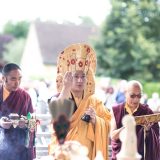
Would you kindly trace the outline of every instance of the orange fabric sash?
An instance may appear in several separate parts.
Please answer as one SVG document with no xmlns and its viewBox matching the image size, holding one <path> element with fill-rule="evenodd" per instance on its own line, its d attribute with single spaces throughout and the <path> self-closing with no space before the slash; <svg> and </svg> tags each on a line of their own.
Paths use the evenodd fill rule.
<svg viewBox="0 0 160 160">
<path fill-rule="evenodd" d="M 71 124 L 70 129 L 66 138 L 66 140 L 75 140 L 79 141 L 82 145 L 84 145 L 88 148 L 89 152 L 89 156 L 90 160 L 94 160 L 95 157 L 97 152 L 100 151 L 101 151 L 105 160 L 108 160 L 108 143 L 110 127 L 110 121 L 111 117 L 109 111 L 106 110 L 105 107 L 101 101 L 97 99 L 94 95 L 88 97 L 87 96 L 82 100 L 74 114 L 72 115 L 71 120 Z M 83 115 L 85 111 L 89 106 L 91 106 L 95 109 L 96 113 L 96 123 L 94 127 L 91 123 L 89 123 L 85 122 L 81 120 L 81 118 Z"/>
</svg>

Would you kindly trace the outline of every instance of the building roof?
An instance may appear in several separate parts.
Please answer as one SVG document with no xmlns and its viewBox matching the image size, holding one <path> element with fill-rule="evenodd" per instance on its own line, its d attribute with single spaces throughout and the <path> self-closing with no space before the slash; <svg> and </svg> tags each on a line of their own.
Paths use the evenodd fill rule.
<svg viewBox="0 0 160 160">
<path fill-rule="evenodd" d="M 64 48 L 73 43 L 85 43 L 89 42 L 89 41 L 92 36 L 96 36 L 98 32 L 98 30 L 96 26 L 91 27 L 89 26 L 80 25 L 70 24 L 60 24 L 48 22 L 43 22 L 37 21 L 39 22 L 35 22 L 35 27 L 37 34 L 40 48 L 44 64 L 56 64 L 58 54 L 63 51 Z"/>
</svg>

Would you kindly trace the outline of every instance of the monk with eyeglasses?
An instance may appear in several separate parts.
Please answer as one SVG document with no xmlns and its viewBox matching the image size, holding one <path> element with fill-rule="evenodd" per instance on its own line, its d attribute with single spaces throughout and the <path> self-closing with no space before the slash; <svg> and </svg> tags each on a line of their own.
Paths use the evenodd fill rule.
<svg viewBox="0 0 160 160">
<path fill-rule="evenodd" d="M 125 103 L 119 104 L 118 105 L 113 107 L 111 113 L 111 133 L 112 153 L 112 160 L 117 160 L 116 156 L 119 152 L 121 148 L 121 141 L 119 140 L 119 136 L 120 132 L 125 128 L 122 125 L 122 119 L 125 115 L 129 114 L 133 116 L 139 116 L 153 114 L 153 112 L 149 107 L 147 104 L 141 104 L 140 101 L 142 94 L 142 86 L 140 82 L 135 80 L 132 80 L 128 82 L 125 93 L 126 100 Z M 142 159 L 140 160 L 160 160 L 160 146 L 159 131 L 159 127 L 158 123 L 150 123 L 146 125 L 147 129 L 146 133 L 144 130 L 144 126 L 140 125 L 136 125 L 137 143 L 137 148 L 139 153 L 142 157 Z"/>
</svg>

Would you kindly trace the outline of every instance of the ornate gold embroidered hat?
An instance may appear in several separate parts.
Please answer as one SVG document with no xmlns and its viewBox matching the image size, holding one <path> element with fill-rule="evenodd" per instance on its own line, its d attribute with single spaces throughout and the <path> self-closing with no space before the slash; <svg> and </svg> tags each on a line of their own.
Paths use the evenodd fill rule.
<svg viewBox="0 0 160 160">
<path fill-rule="evenodd" d="M 63 83 L 63 77 L 66 72 L 69 71 L 73 72 L 78 71 L 80 70 L 85 72 L 86 74 L 87 79 L 85 91 L 85 95 L 92 94 L 94 93 L 95 89 L 95 82 L 94 77 L 96 70 L 96 56 L 95 51 L 88 45 L 83 43 L 79 43 L 77 44 L 73 44 L 64 49 L 59 55 L 58 57 L 57 66 L 57 77 L 56 81 L 57 85 L 57 91 L 60 92 L 61 92 Z"/>
</svg>

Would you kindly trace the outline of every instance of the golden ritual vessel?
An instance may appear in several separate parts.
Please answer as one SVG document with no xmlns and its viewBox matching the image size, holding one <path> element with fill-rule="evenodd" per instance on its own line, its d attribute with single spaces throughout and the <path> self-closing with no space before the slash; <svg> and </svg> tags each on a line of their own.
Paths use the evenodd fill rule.
<svg viewBox="0 0 160 160">
<path fill-rule="evenodd" d="M 137 125 L 144 125 L 148 123 L 156 123 L 160 122 L 160 113 L 155 113 L 157 114 L 144 115 L 140 116 L 136 116 L 134 117 Z"/>
<path fill-rule="evenodd" d="M 9 115 L 9 120 L 12 121 L 13 127 L 16 128 L 20 122 L 21 121 L 25 121 L 25 125 L 30 131 L 34 131 L 36 128 L 37 121 L 35 116 L 33 114 L 29 113 L 28 112 L 27 116 L 23 116 L 23 115 L 20 116 L 16 113 L 12 113 L 10 114 Z"/>
</svg>

